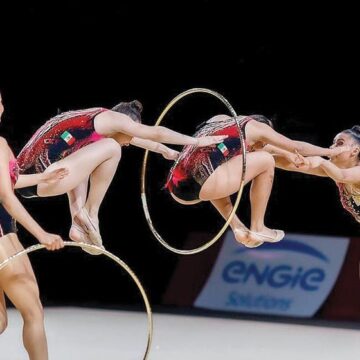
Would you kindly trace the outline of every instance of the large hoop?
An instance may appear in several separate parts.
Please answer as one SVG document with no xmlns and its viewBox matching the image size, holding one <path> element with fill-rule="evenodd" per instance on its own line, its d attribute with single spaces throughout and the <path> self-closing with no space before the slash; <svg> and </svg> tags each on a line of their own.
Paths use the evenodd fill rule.
<svg viewBox="0 0 360 360">
<path fill-rule="evenodd" d="M 193 88 L 179 94 L 169 102 L 156 121 L 155 126 L 159 125 L 170 109 L 181 99 L 189 95 L 197 93 L 205 93 L 214 96 L 222 102 L 227 108 L 235 120 L 239 130 L 239 134 L 242 150 L 243 167 L 242 168 L 242 175 L 239 189 L 233 209 L 225 223 L 216 235 L 208 242 L 196 248 L 187 250 L 175 248 L 168 243 L 159 233 L 155 228 L 152 222 L 147 202 L 146 191 L 146 177 L 147 163 L 149 151 L 146 150 L 143 161 L 141 177 L 141 197 L 144 213 L 149 226 L 156 239 L 167 249 L 175 253 L 183 255 L 190 255 L 199 253 L 213 245 L 222 235 L 232 220 L 236 212 L 240 202 L 244 186 L 246 167 L 246 146 L 243 133 L 235 111 L 227 99 L 217 92 L 204 88 Z"/>
<path fill-rule="evenodd" d="M 147 360 L 151 346 L 153 333 L 153 327 L 152 312 L 150 304 L 148 298 L 144 289 L 140 281 L 135 274 L 127 264 L 119 258 L 110 252 L 100 247 L 84 243 L 80 243 L 65 241 L 64 244 L 66 246 L 79 247 L 85 249 L 95 249 L 101 253 L 101 254 L 105 255 L 114 261 L 124 269 L 129 274 L 136 284 L 142 296 L 145 306 L 147 314 L 148 326 L 148 332 L 146 349 L 142 360 Z M 41 244 L 37 244 L 29 247 L 11 256 L 0 263 L 0 271 L 5 267 L 11 262 L 19 257 L 32 252 L 45 248 L 45 246 Z"/>
</svg>

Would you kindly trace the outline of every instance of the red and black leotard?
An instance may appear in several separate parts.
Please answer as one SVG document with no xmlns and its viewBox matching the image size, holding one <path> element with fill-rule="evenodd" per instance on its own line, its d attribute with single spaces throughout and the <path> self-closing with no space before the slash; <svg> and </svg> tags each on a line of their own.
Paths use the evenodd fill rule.
<svg viewBox="0 0 360 360">
<path fill-rule="evenodd" d="M 14 218 L 12 218 L 12 217 L 0 203 L 0 237 L 4 236 L 7 234 L 12 233 L 16 233 L 17 229 L 16 226 L 16 222 Z M 16 160 L 14 156 L 10 161 L 9 164 L 9 174 L 11 181 L 13 187 L 14 187 L 17 181 L 19 174 L 19 168 Z"/>
<path fill-rule="evenodd" d="M 356 221 L 360 223 L 360 191 L 356 189 L 352 186 L 350 186 L 351 190 L 348 189 L 345 184 L 341 183 L 337 183 L 337 184 L 339 191 L 340 196 L 340 200 L 344 209 L 348 211 L 354 218 Z"/>
<path fill-rule="evenodd" d="M 179 156 L 178 160 L 171 169 L 167 180 L 166 187 L 175 195 L 181 199 L 187 201 L 198 200 L 201 187 L 218 166 L 236 156 L 241 154 L 241 144 L 239 134 L 239 130 L 235 120 L 230 118 L 222 120 L 213 120 L 211 119 L 204 123 L 194 135 L 194 137 L 198 137 L 216 135 L 229 135 L 222 143 L 215 146 L 199 148 L 191 145 L 185 146 Z M 238 120 L 243 131 L 246 125 L 253 118 L 246 116 L 239 116 Z"/>
<path fill-rule="evenodd" d="M 53 117 L 40 127 L 21 151 L 17 158 L 21 174 L 29 174 L 40 173 L 53 163 L 65 158 L 79 149 L 91 143 L 98 141 L 103 137 L 96 132 L 94 126 L 94 118 L 99 114 L 109 110 L 104 108 L 91 108 L 82 110 L 65 112 Z M 23 197 L 32 197 L 36 196 L 36 186 L 17 190 Z"/>
</svg>

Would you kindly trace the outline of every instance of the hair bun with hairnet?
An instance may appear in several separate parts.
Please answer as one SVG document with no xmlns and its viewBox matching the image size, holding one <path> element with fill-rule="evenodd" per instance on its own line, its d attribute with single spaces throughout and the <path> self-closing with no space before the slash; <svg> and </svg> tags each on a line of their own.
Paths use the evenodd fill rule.
<svg viewBox="0 0 360 360">
<path fill-rule="evenodd" d="M 130 102 L 122 102 L 114 106 L 111 110 L 128 115 L 131 119 L 137 122 L 141 123 L 141 113 L 143 109 L 141 102 L 137 100 L 134 100 Z"/>
<path fill-rule="evenodd" d="M 356 125 L 352 127 L 351 130 L 355 133 L 356 133 L 357 136 L 360 136 L 360 125 Z"/>
<path fill-rule="evenodd" d="M 132 109 L 139 112 L 140 113 L 142 112 L 143 108 L 143 107 L 140 101 L 136 100 L 133 100 L 131 103 L 131 105 Z"/>
</svg>

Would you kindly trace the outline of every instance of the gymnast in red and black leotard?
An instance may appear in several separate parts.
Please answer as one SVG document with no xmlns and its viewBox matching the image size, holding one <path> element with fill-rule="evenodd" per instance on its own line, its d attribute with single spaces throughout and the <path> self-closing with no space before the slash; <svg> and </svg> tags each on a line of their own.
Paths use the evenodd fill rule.
<svg viewBox="0 0 360 360">
<path fill-rule="evenodd" d="M 75 241 L 80 241 L 102 246 L 98 222 L 98 211 L 108 188 L 116 171 L 121 156 L 122 146 L 132 145 L 144 148 L 160 153 L 167 159 L 175 159 L 178 153 L 162 144 L 161 142 L 185 145 L 192 144 L 199 146 L 208 146 L 222 141 L 225 136 L 211 136 L 195 138 L 181 134 L 160 126 L 148 126 L 141 124 L 141 116 L 142 106 L 139 101 L 135 100 L 131 102 L 122 102 L 111 109 L 97 108 L 65 112 L 52 118 L 39 128 L 19 154 L 17 158 L 21 174 L 29 174 L 45 173 L 61 168 L 65 168 L 69 171 L 64 181 L 53 183 L 32 183 L 29 176 L 27 187 L 19 192 L 26 197 L 42 196 L 41 197 L 53 196 L 68 193 L 72 222 L 69 237 Z"/>
<path fill-rule="evenodd" d="M 94 118 L 99 114 L 109 109 L 103 108 L 93 108 L 83 110 L 64 112 L 52 118 L 39 128 L 17 156 L 17 161 L 20 167 L 21 174 L 31 174 L 44 172 L 50 165 L 68 156 L 83 147 L 104 138 L 104 137 L 96 132 L 94 126 Z M 24 197 L 37 197 L 37 185 L 30 187 L 19 189 L 19 193 Z"/>
<path fill-rule="evenodd" d="M 193 137 L 208 135 L 227 135 L 228 137 L 221 143 L 211 147 L 201 148 L 197 148 L 193 146 L 186 146 L 180 154 L 176 163 L 171 169 L 168 178 L 166 186 L 174 195 L 183 200 L 188 201 L 194 201 L 198 200 L 201 187 L 212 173 L 216 170 L 216 168 L 233 157 L 241 154 L 241 145 L 239 132 L 239 128 L 234 119 L 225 118 L 220 120 L 208 121 L 200 125 L 198 130 Z M 243 133 L 247 123 L 254 118 L 246 116 L 240 116 L 238 120 Z M 246 151 L 251 151 L 249 146 Z"/>
<path fill-rule="evenodd" d="M 224 134 L 228 136 L 223 142 L 215 146 L 196 149 L 190 146 L 184 147 L 179 156 L 178 160 L 170 171 L 166 185 L 174 199 L 180 203 L 190 205 L 200 201 L 210 201 L 226 220 L 232 209 L 230 196 L 238 191 L 242 174 L 242 155 L 238 129 L 235 120 L 225 115 L 217 115 L 201 125 L 195 136 Z M 330 156 L 338 153 L 338 150 L 322 148 L 305 142 L 291 140 L 273 130 L 271 122 L 265 117 L 261 115 L 238 116 L 239 123 L 246 141 L 247 163 L 245 183 L 252 182 L 250 195 L 251 207 L 251 218 L 250 231 L 236 216 L 230 225 L 234 233 L 236 240 L 250 247 L 260 246 L 264 241 L 273 242 L 280 241 L 284 236 L 284 231 L 268 229 L 264 224 L 264 218 L 269 197 L 271 193 L 275 162 L 271 151 L 283 150 L 290 153 L 296 166 L 303 161 L 301 155 L 315 155 Z"/>
</svg>

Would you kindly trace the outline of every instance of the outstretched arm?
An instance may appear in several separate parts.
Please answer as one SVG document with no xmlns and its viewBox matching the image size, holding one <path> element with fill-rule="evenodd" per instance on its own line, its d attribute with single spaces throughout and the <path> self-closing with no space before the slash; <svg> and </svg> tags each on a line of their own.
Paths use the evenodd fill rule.
<svg viewBox="0 0 360 360">
<path fill-rule="evenodd" d="M 46 233 L 41 227 L 30 215 L 22 205 L 13 192 L 9 172 L 10 150 L 5 139 L 0 138 L 0 202 L 11 216 L 21 224 L 33 235 L 50 250 L 58 249 L 63 246 L 62 239 L 57 235 Z"/>
<path fill-rule="evenodd" d="M 328 177 L 328 176 L 318 165 L 318 164 L 314 162 L 315 157 L 309 157 L 305 159 L 306 163 L 299 166 L 297 166 L 292 162 L 282 156 L 275 155 L 274 157 L 275 161 L 275 166 L 280 169 L 288 171 L 300 172 L 301 173 L 318 176 L 324 177 Z"/>
<path fill-rule="evenodd" d="M 293 153 L 289 151 L 282 149 L 272 145 L 267 144 L 263 149 L 265 151 L 273 155 L 274 159 L 280 159 L 282 158 L 297 168 L 301 166 L 307 165 L 307 160 L 303 156 L 298 153 Z"/>
<path fill-rule="evenodd" d="M 16 189 L 28 187 L 39 184 L 41 182 L 41 178 L 42 174 L 31 174 L 27 175 L 19 175 L 18 179 L 14 187 Z"/>
<path fill-rule="evenodd" d="M 256 121 L 252 121 L 247 125 L 251 127 L 251 131 L 253 135 L 258 141 L 262 141 L 266 143 L 277 147 L 294 153 L 297 152 L 304 156 L 323 156 L 332 157 L 338 155 L 348 149 L 345 147 L 337 147 L 332 149 L 320 147 L 306 142 L 292 140 L 274 130 L 269 126 L 265 124 Z"/>
<path fill-rule="evenodd" d="M 162 126 L 149 126 L 135 122 L 131 118 L 126 115 L 112 111 L 107 111 L 96 116 L 95 121 L 95 128 L 97 132 L 103 135 L 110 136 L 120 132 L 133 137 L 136 137 L 161 143 L 184 145 L 192 145 L 202 147 L 209 146 L 221 142 L 227 137 L 226 135 L 216 136 L 210 136 L 198 138 L 193 137 L 182 134 Z"/>
<path fill-rule="evenodd" d="M 168 147 L 160 143 L 149 140 L 142 139 L 135 137 L 133 137 L 129 143 L 133 145 L 150 151 L 162 154 L 164 158 L 165 158 L 169 160 L 176 160 L 179 154 L 179 152 Z"/>
<path fill-rule="evenodd" d="M 298 167 L 291 163 L 284 158 L 275 156 L 276 167 L 280 168 L 284 170 L 293 171 L 319 176 L 325 177 L 329 177 L 338 183 L 360 184 L 360 166 L 356 166 L 348 169 L 342 169 L 338 167 L 330 161 L 322 158 L 318 156 L 305 158 L 309 164 Z"/>
<path fill-rule="evenodd" d="M 341 169 L 331 162 L 327 160 L 321 158 L 318 159 L 319 163 L 319 167 L 331 178 L 336 182 L 341 183 L 360 184 L 360 166 L 356 166 L 351 168 L 345 169 Z"/>
<path fill-rule="evenodd" d="M 68 170 L 65 168 L 60 168 L 54 170 L 50 172 L 46 172 L 34 174 L 19 175 L 19 176 L 14 188 L 16 189 L 21 188 L 28 187 L 40 184 L 41 183 L 53 183 L 62 179 L 66 176 L 68 175 Z"/>
</svg>

